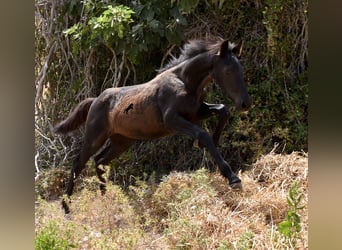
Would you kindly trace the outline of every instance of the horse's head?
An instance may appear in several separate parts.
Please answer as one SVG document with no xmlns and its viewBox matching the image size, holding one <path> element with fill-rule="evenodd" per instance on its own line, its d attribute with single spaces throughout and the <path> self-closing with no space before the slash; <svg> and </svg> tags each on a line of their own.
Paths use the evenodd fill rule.
<svg viewBox="0 0 342 250">
<path fill-rule="evenodd" d="M 248 110 L 251 105 L 251 100 L 246 87 L 243 76 L 243 69 L 238 59 L 241 53 L 242 43 L 240 43 L 236 46 L 231 44 L 227 39 L 226 41 L 222 42 L 217 55 L 215 55 L 214 68 L 213 66 L 212 76 L 217 84 L 225 91 L 228 96 L 235 104 L 237 110 L 241 110 L 243 111 Z"/>
</svg>

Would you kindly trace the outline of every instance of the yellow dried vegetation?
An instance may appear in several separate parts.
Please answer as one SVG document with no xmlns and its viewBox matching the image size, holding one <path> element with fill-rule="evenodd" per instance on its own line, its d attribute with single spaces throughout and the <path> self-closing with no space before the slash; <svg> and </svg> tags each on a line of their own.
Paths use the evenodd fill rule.
<svg viewBox="0 0 342 250">
<path fill-rule="evenodd" d="M 226 180 L 217 172 L 211 173 L 203 168 L 193 172 L 186 173 L 175 172 L 164 178 L 161 183 L 149 183 L 141 181 L 127 190 L 123 190 L 117 186 L 109 184 L 107 192 L 103 197 L 99 191 L 95 192 L 86 188 L 72 196 L 71 213 L 70 219 L 65 217 L 58 201 L 48 202 L 42 199 L 37 199 L 36 212 L 36 249 L 44 245 L 52 222 L 54 223 L 55 237 L 62 240 L 68 246 L 62 249 L 74 248 L 79 249 L 231 249 L 308 249 L 308 154 L 295 152 L 287 155 L 277 154 L 271 152 L 258 160 L 250 171 L 240 173 L 244 186 L 244 192 L 230 190 Z M 305 207 L 299 213 L 301 230 L 298 237 L 291 245 L 277 229 L 278 224 L 285 220 L 289 207 L 287 201 L 290 188 L 296 181 L 298 185 L 298 191 L 302 194 L 301 205 Z"/>
</svg>

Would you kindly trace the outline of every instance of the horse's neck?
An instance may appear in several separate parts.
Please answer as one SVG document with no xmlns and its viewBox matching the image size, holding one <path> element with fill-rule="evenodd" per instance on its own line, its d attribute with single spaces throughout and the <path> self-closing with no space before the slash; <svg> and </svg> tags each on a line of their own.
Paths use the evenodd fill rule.
<svg viewBox="0 0 342 250">
<path fill-rule="evenodd" d="M 206 53 L 201 55 L 197 56 L 189 61 L 185 66 L 181 73 L 181 77 L 185 85 L 188 92 L 195 95 L 199 98 L 202 94 L 204 89 L 212 79 L 210 74 L 212 67 L 212 57 Z"/>
</svg>

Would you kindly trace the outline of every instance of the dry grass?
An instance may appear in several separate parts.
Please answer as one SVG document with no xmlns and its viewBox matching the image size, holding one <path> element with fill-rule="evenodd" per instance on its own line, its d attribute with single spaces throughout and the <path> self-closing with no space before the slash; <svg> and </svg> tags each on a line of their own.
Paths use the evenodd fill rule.
<svg viewBox="0 0 342 250">
<path fill-rule="evenodd" d="M 286 248 L 307 249 L 308 245 L 307 231 L 308 215 L 307 205 L 308 201 L 308 154 L 296 153 L 285 155 L 271 153 L 260 158 L 254 165 L 254 170 L 240 174 L 244 185 L 244 192 L 232 191 L 228 186 L 226 180 L 217 173 L 210 173 L 204 169 L 189 173 L 173 173 L 168 176 L 159 184 L 149 184 L 142 182 L 125 193 L 117 186 L 109 185 L 105 196 L 101 196 L 99 192 L 90 191 L 86 188 L 74 195 L 71 207 L 72 214 L 70 219 L 65 218 L 58 202 L 48 202 L 38 199 L 36 209 L 36 238 L 40 239 L 49 222 L 53 221 L 58 227 L 58 237 L 65 239 L 78 249 L 282 249 Z M 288 245 L 281 234 L 277 230 L 277 225 L 284 220 L 289 208 L 286 199 L 290 188 L 294 181 L 298 182 L 299 191 L 303 194 L 302 204 L 304 208 L 300 213 L 302 230 L 295 246 Z"/>
</svg>

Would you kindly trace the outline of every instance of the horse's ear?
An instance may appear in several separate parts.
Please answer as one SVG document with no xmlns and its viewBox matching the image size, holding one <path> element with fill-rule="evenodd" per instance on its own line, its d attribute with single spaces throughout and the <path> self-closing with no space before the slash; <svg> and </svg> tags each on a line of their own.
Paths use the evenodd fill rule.
<svg viewBox="0 0 342 250">
<path fill-rule="evenodd" d="M 243 40 L 241 40 L 238 45 L 235 46 L 232 50 L 232 51 L 236 56 L 238 58 L 242 57 L 241 56 L 243 45 Z"/>
<path fill-rule="evenodd" d="M 219 53 L 217 53 L 221 56 L 225 56 L 226 55 L 228 51 L 229 42 L 230 41 L 226 40 L 222 42 L 220 48 Z"/>
</svg>

